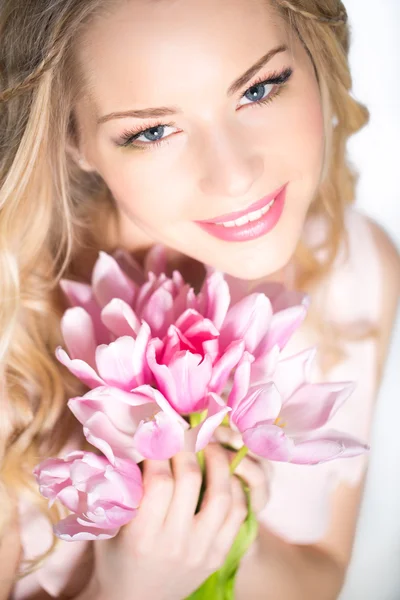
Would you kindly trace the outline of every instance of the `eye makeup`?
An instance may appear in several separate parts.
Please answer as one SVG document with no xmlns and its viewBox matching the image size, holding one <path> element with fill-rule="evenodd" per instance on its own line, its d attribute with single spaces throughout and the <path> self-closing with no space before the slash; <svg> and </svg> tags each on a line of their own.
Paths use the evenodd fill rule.
<svg viewBox="0 0 400 600">
<path fill-rule="evenodd" d="M 126 129 L 115 143 L 117 147 L 128 148 L 143 150 L 154 149 L 159 146 L 168 142 L 171 137 L 176 134 L 171 134 L 166 137 L 154 140 L 149 140 L 146 142 L 138 142 L 138 138 L 146 134 L 152 136 L 157 135 L 157 130 L 163 133 L 165 129 L 169 127 L 174 128 L 174 123 L 166 123 L 156 119 L 151 125 L 145 128 L 141 127 Z M 272 89 L 268 95 L 252 102 L 247 103 L 240 106 L 239 111 L 246 107 L 259 107 L 270 103 L 282 92 L 293 74 L 293 69 L 289 67 L 281 71 L 275 72 L 266 79 L 260 77 L 253 82 L 241 95 L 240 99 L 246 98 L 246 95 L 253 90 L 264 87 L 272 86 Z"/>
</svg>

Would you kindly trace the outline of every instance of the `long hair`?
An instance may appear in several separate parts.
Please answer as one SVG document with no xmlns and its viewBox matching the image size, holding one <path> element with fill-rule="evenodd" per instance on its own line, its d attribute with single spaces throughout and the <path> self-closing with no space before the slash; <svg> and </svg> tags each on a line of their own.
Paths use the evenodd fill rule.
<svg viewBox="0 0 400 600">
<path fill-rule="evenodd" d="M 60 518 L 55 504 L 50 510 L 33 483 L 32 469 L 42 458 L 59 453 L 69 437 L 80 430 L 66 405 L 67 398 L 82 393 L 82 387 L 54 358 L 54 348 L 61 343 L 60 319 L 64 306 L 58 283 L 62 276 L 86 279 L 78 265 L 93 263 L 99 249 L 110 250 L 98 235 L 104 222 L 115 217 L 115 206 L 109 190 L 99 176 L 79 169 L 67 152 L 68 141 L 77 136 L 72 108 L 80 96 L 73 54 L 78 38 L 109 3 L 104 0 L 2 0 L 0 7 L 0 371 L 0 496 L 1 500 L 0 535 L 9 518 L 13 498 L 24 490 L 53 523 Z M 350 95 L 352 82 L 348 64 L 349 32 L 345 9 L 339 0 L 273 0 L 272 5 L 303 43 L 313 61 L 318 79 L 326 94 L 325 113 L 329 143 L 326 158 L 326 176 L 310 209 L 310 214 L 323 216 L 329 225 L 325 246 L 327 259 L 321 264 L 313 250 L 300 243 L 296 252 L 301 274 L 296 285 L 306 290 L 329 271 L 344 235 L 344 214 L 346 206 L 353 202 L 356 177 L 346 159 L 347 139 L 368 122 L 368 110 Z M 54 547 L 56 539 L 51 549 L 25 571 L 35 568 Z M 331 126 L 332 116 L 337 120 L 336 128 Z"/>
</svg>

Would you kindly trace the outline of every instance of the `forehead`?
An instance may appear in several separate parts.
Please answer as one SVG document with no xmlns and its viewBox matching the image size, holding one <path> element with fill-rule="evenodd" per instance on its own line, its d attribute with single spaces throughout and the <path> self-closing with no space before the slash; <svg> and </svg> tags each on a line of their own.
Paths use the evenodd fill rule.
<svg viewBox="0 0 400 600">
<path fill-rule="evenodd" d="M 159 103 L 161 93 L 163 102 L 178 102 L 180 94 L 184 96 L 190 86 L 191 94 L 203 92 L 205 83 L 217 84 L 220 80 L 222 88 L 226 88 L 234 78 L 238 76 L 270 49 L 289 40 L 283 23 L 269 4 L 263 0 L 126 0 L 113 5 L 113 9 L 89 27 L 79 45 L 78 56 L 83 76 L 88 82 L 91 97 L 99 111 L 126 109 L 126 103 Z"/>
</svg>

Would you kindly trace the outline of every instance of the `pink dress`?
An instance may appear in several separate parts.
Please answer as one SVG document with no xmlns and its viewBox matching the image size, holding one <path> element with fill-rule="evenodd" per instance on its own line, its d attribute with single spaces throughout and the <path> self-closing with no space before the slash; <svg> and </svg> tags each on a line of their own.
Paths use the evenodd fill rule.
<svg viewBox="0 0 400 600">
<path fill-rule="evenodd" d="M 360 479 L 366 464 L 366 457 L 355 457 L 312 467 L 270 462 L 270 502 L 261 515 L 261 521 L 276 533 L 292 543 L 314 543 L 323 536 L 329 523 L 331 492 L 340 480 L 354 486 Z M 346 224 L 349 234 L 349 254 L 342 249 L 337 258 L 334 271 L 318 293 L 318 298 L 313 294 L 313 301 L 324 300 L 326 317 L 342 323 L 351 323 L 357 328 L 363 328 L 366 323 L 378 324 L 381 306 L 381 274 L 377 251 L 371 230 L 365 217 L 351 207 L 346 213 Z M 376 388 L 376 345 L 372 339 L 354 342 L 346 342 L 346 359 L 331 369 L 324 378 L 316 366 L 313 376 L 314 380 L 357 381 L 357 387 L 348 401 L 329 424 L 329 429 L 340 429 L 365 440 L 369 439 Z M 60 542 L 59 546 L 38 571 L 17 582 L 11 600 L 28 600 L 44 590 L 52 597 L 58 598 L 67 584 L 77 578 L 84 550 L 90 542 Z M 46 520 L 22 500 L 20 504 L 21 534 L 25 557 L 31 558 L 48 548 L 51 542 L 52 532 Z M 304 327 L 295 334 L 285 349 L 285 354 L 289 355 L 311 346 L 315 343 Z M 324 234 L 320 223 L 312 223 L 306 232 L 308 244 L 318 243 L 318 237 Z"/>
</svg>

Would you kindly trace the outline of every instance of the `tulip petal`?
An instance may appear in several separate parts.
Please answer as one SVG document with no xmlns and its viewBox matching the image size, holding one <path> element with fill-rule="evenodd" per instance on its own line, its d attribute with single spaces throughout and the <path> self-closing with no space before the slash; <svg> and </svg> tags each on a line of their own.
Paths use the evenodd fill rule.
<svg viewBox="0 0 400 600">
<path fill-rule="evenodd" d="M 203 410 L 206 395 L 212 372 L 212 364 L 211 359 L 208 355 L 203 358 L 199 355 L 187 351 L 183 353 L 177 353 L 166 368 L 174 381 L 178 400 L 176 405 L 170 400 L 175 410 L 181 414 L 186 414 Z M 157 374 L 155 374 L 158 382 Z"/>
<path fill-rule="evenodd" d="M 303 305 L 288 308 L 273 315 L 268 333 L 259 348 L 259 354 L 264 354 L 272 349 L 276 344 L 282 350 L 294 333 L 300 326 L 307 314 L 307 308 Z"/>
<path fill-rule="evenodd" d="M 185 414 L 197 411 L 199 402 L 204 399 L 207 392 L 212 371 L 211 358 L 206 356 L 202 361 L 200 355 L 189 353 L 191 352 L 180 352 L 176 353 L 168 365 L 158 363 L 156 357 L 156 349 L 153 340 L 149 343 L 146 356 L 148 364 L 158 384 L 158 388 L 174 409 L 181 414 Z"/>
<path fill-rule="evenodd" d="M 229 309 L 222 328 L 220 338 L 220 347 L 222 351 L 234 340 L 245 340 L 246 350 L 256 356 L 256 351 L 261 341 L 266 335 L 271 324 L 272 312 L 271 304 L 268 298 L 262 294 L 250 294 Z"/>
<path fill-rule="evenodd" d="M 220 395 L 223 391 L 231 374 L 232 369 L 238 364 L 243 355 L 246 346 L 242 340 L 232 341 L 226 349 L 213 367 L 209 388 L 213 392 Z"/>
<path fill-rule="evenodd" d="M 149 387 L 152 392 L 151 386 L 146 385 L 140 386 L 129 392 L 127 392 L 118 388 L 106 386 L 103 385 L 87 392 L 84 396 L 71 399 L 69 402 L 75 400 L 100 402 L 104 403 L 102 410 L 107 412 L 107 406 L 113 406 L 113 412 L 115 409 L 114 404 L 118 402 L 133 407 L 140 407 L 152 402 L 155 402 L 154 397 L 148 390 Z"/>
<path fill-rule="evenodd" d="M 78 490 L 71 485 L 63 488 L 57 495 L 57 500 L 58 500 L 71 511 L 76 513 L 80 512 L 81 508 L 80 504 L 81 504 Z"/>
<path fill-rule="evenodd" d="M 110 336 L 108 331 L 102 322 L 100 316 L 100 308 L 95 300 L 91 286 L 86 284 L 63 279 L 60 284 L 72 307 L 82 307 L 90 316 L 93 322 L 97 343 L 109 343 L 110 339 Z"/>
<path fill-rule="evenodd" d="M 105 382 L 99 377 L 95 370 L 82 360 L 77 359 L 71 360 L 66 352 L 60 347 L 56 351 L 56 357 L 68 370 L 82 381 L 86 385 L 91 388 L 94 388 L 98 386 L 104 386 Z"/>
<path fill-rule="evenodd" d="M 101 313 L 101 319 L 105 326 L 117 337 L 128 336 L 132 336 L 136 337 L 140 327 L 140 321 L 130 306 L 122 300 L 118 298 L 114 298 L 104 307 Z"/>
<path fill-rule="evenodd" d="M 93 301 L 92 287 L 88 284 L 65 279 L 60 280 L 60 286 L 67 297 L 71 306 L 80 306 L 86 309 L 86 306 Z"/>
<path fill-rule="evenodd" d="M 261 385 L 250 387 L 244 399 L 240 401 L 232 412 L 231 417 L 232 421 L 241 432 L 256 427 L 259 423 L 268 422 L 274 422 L 280 413 L 282 402 L 280 394 L 274 384 L 272 382 Z"/>
<path fill-rule="evenodd" d="M 169 416 L 161 411 L 155 415 L 154 420 L 143 422 L 139 427 L 134 437 L 134 444 L 137 451 L 144 457 L 149 459 L 164 460 L 170 458 L 183 449 L 184 441 L 184 431 L 180 424 Z"/>
<path fill-rule="evenodd" d="M 120 298 L 130 305 L 133 303 L 136 291 L 136 286 L 125 274 L 115 259 L 111 256 L 104 252 L 100 252 L 92 274 L 92 286 L 94 295 L 100 307 L 104 307 L 114 298 Z"/>
<path fill-rule="evenodd" d="M 252 385 L 261 384 L 273 380 L 275 381 L 275 374 L 278 364 L 279 366 L 280 350 L 277 344 L 271 350 L 263 354 L 259 354 L 251 366 L 251 373 L 250 377 Z M 258 348 L 257 352 L 259 352 Z"/>
<path fill-rule="evenodd" d="M 89 393 L 82 397 L 73 398 L 68 401 L 68 406 L 74 415 L 83 425 L 87 425 L 88 421 L 96 412 L 106 416 L 108 420 L 121 434 L 132 435 L 141 421 L 146 418 L 152 415 L 157 408 L 157 404 L 149 400 L 142 395 L 133 393 L 129 394 L 115 388 L 102 388 L 101 394 L 97 395 Z"/>
<path fill-rule="evenodd" d="M 174 307 L 173 297 L 171 293 L 162 287 L 160 287 L 152 293 L 148 301 L 143 308 L 141 315 L 142 319 L 148 323 L 151 329 L 153 336 L 163 337 L 173 320 L 173 305 Z"/>
<path fill-rule="evenodd" d="M 92 320 L 89 314 L 82 307 L 75 307 L 66 310 L 61 320 L 61 329 L 69 354 L 72 359 L 78 359 L 82 360 L 91 366 L 95 368 L 95 357 L 96 341 L 94 328 Z"/>
<path fill-rule="evenodd" d="M 144 370 L 143 367 L 145 359 L 144 353 L 145 347 L 136 349 L 136 341 L 131 337 L 125 336 L 120 338 L 108 345 L 102 345 L 97 348 L 96 353 L 96 361 L 98 369 L 100 375 L 107 384 L 128 391 L 144 383 L 142 379 Z M 140 356 L 134 356 L 140 353 L 143 354 Z"/>
<path fill-rule="evenodd" d="M 235 371 L 232 387 L 228 397 L 228 405 L 233 409 L 235 409 L 239 403 L 246 395 L 249 389 L 251 368 L 254 358 L 251 354 L 245 351 Z"/>
<path fill-rule="evenodd" d="M 146 280 L 146 278 L 142 268 L 139 263 L 135 260 L 131 254 L 125 250 L 121 249 L 117 249 L 112 255 L 122 270 L 128 277 L 132 281 L 139 286 L 143 284 Z"/>
<path fill-rule="evenodd" d="M 136 462 L 141 460 L 132 443 L 132 437 L 122 434 L 115 429 L 104 415 L 97 413 L 88 421 L 88 425 L 83 427 L 83 431 L 86 438 L 89 443 L 100 450 L 107 458 L 111 464 L 115 464 L 116 458 L 128 458 Z"/>
<path fill-rule="evenodd" d="M 146 255 L 144 263 L 144 270 L 146 273 L 151 272 L 155 274 L 155 275 L 159 275 L 166 272 L 167 268 L 167 254 L 166 247 L 161 244 L 154 244 L 150 249 Z"/>
<path fill-rule="evenodd" d="M 172 420 L 176 421 L 185 429 L 189 428 L 189 425 L 185 419 L 176 411 L 174 409 L 164 395 L 158 390 L 149 385 L 140 386 L 134 390 L 135 395 L 142 395 L 157 404 L 161 411 L 169 416 Z"/>
<path fill-rule="evenodd" d="M 335 431 L 322 431 L 318 432 L 314 432 L 303 439 L 299 438 L 295 439 L 295 447 L 293 451 L 291 462 L 298 464 L 303 464 L 314 465 L 340 458 L 349 458 L 363 454 L 369 450 L 369 446 L 361 442 L 355 438 L 346 434 Z"/>
<path fill-rule="evenodd" d="M 244 444 L 254 453 L 261 457 L 276 461 L 290 462 L 294 447 L 294 442 L 288 437 L 280 427 L 268 423 L 264 423 L 247 430 L 242 435 Z"/>
<path fill-rule="evenodd" d="M 219 271 L 215 271 L 204 280 L 199 296 L 200 312 L 208 319 L 213 322 L 216 328 L 220 330 L 226 317 L 230 302 L 230 295 L 228 283 L 226 282 L 223 274 Z"/>
<path fill-rule="evenodd" d="M 111 502 L 103 501 L 97 506 L 94 505 L 92 509 L 88 509 L 84 514 L 89 521 L 83 522 L 87 527 L 91 526 L 96 528 L 100 527 L 106 530 L 125 525 L 133 519 L 136 514 L 136 510 L 118 503 L 118 502 L 114 500 Z M 80 524 L 81 520 L 78 516 L 78 521 Z"/>
<path fill-rule="evenodd" d="M 288 434 L 296 434 L 313 430 L 318 429 L 323 426 L 329 421 L 348 398 L 355 388 L 354 383 L 327 382 L 326 383 L 310 384 L 306 384 L 300 387 L 290 399 L 286 402 L 282 408 L 280 416 L 285 425 Z"/>
<path fill-rule="evenodd" d="M 198 426 L 198 429 L 194 451 L 197 452 L 205 448 L 210 441 L 216 429 L 222 422 L 225 416 L 230 410 L 230 409 L 219 396 L 211 392 L 208 397 L 208 410 L 206 419 Z"/>
<path fill-rule="evenodd" d="M 280 359 L 277 364 L 273 376 L 273 380 L 283 399 L 283 404 L 285 404 L 301 386 L 306 384 L 310 379 L 311 369 L 316 353 L 316 347 L 313 347 L 284 359 Z"/>
<path fill-rule="evenodd" d="M 57 523 L 54 527 L 54 533 L 61 539 L 65 541 L 101 540 L 112 538 L 116 536 L 120 528 L 108 529 L 104 529 L 92 527 L 88 524 L 83 526 L 83 520 L 78 521 L 78 520 L 76 515 L 70 515 Z"/>
</svg>

